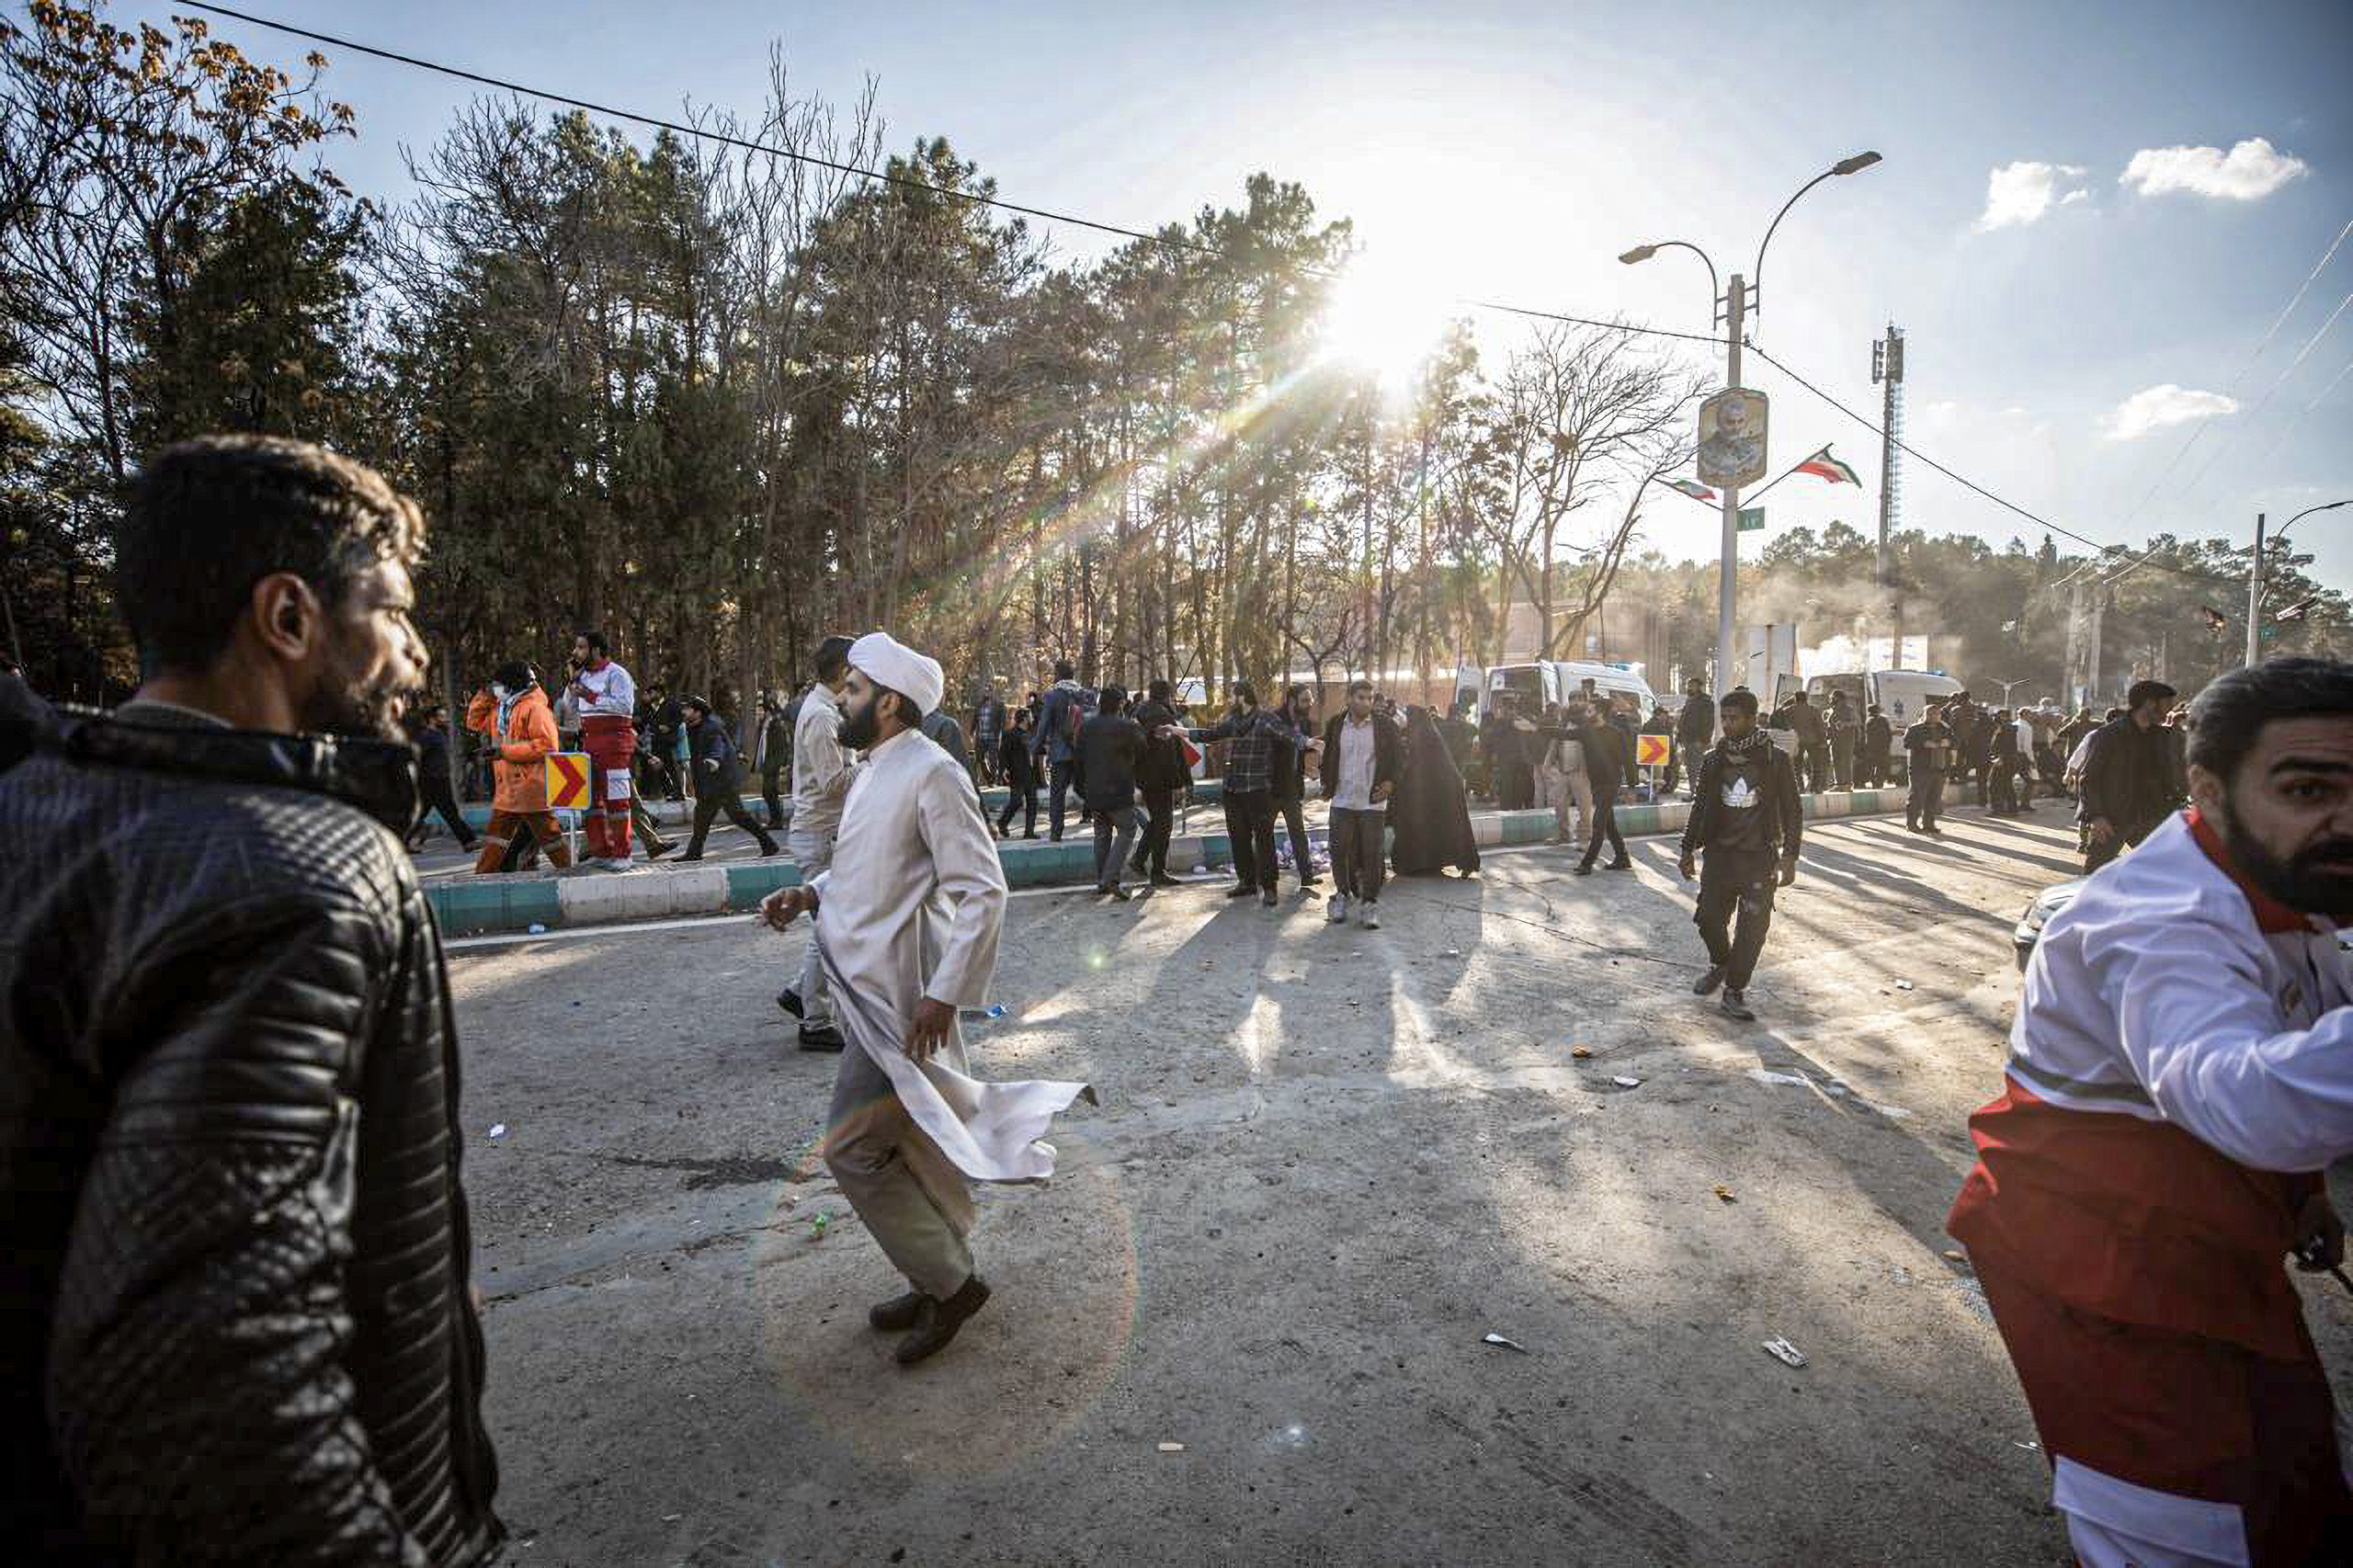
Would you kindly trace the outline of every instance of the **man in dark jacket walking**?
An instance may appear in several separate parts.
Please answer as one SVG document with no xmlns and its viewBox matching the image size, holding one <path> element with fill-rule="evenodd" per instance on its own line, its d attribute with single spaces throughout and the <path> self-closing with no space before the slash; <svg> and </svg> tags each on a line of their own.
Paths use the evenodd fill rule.
<svg viewBox="0 0 2353 1568">
<path fill-rule="evenodd" d="M 773 692 L 763 695 L 761 705 L 763 718 L 757 755 L 767 820 L 765 825 L 772 831 L 781 830 L 786 823 L 780 794 L 790 785 L 792 733 L 798 714 L 798 699 L 789 704 L 780 701 Z"/>
<path fill-rule="evenodd" d="M 465 820 L 451 786 L 449 769 L 449 735 L 447 709 L 437 704 L 427 710 L 414 733 L 421 799 L 427 812 L 438 813 L 464 851 L 474 853 L 477 837 Z M 427 832 L 426 818 L 422 816 L 407 839 L 412 851 L 420 846 Z"/>
<path fill-rule="evenodd" d="M 1696 772 L 1699 759 L 1711 744 L 1714 736 L 1716 708 L 1702 680 L 1693 679 L 1687 682 L 1685 702 L 1677 716 L 1675 731 L 1675 763 L 1689 771 L 1696 790 Z M 1676 788 L 1672 770 L 1667 785 L 1669 791 Z"/>
<path fill-rule="evenodd" d="M 1276 752 L 1270 795 L 1275 809 L 1284 821 L 1302 893 L 1320 884 L 1314 867 L 1313 848 L 1304 821 L 1304 778 L 1307 767 L 1314 761 L 1313 745 L 1293 744 Z M 1304 684 L 1290 687 L 1276 716 L 1292 731 L 1311 736 L 1315 733 L 1315 689 Z"/>
<path fill-rule="evenodd" d="M 740 794 L 743 783 L 739 751 L 729 726 L 711 709 L 707 699 L 690 695 L 680 699 L 684 729 L 695 774 L 696 789 L 691 835 L 682 861 L 699 861 L 712 820 L 723 812 L 733 824 L 755 836 L 763 858 L 778 854 L 779 845 L 742 804 Z"/>
<path fill-rule="evenodd" d="M 1095 820 L 1096 890 L 1123 903 L 1131 896 L 1119 883 L 1139 829 L 1136 793 L 1145 746 L 1145 733 L 1133 717 L 1126 713 L 1127 697 L 1123 687 L 1111 684 L 1099 689 L 1096 714 L 1082 724 L 1077 745 L 1079 790 L 1087 814 Z"/>
<path fill-rule="evenodd" d="M 1859 787 L 1878 788 L 1893 779 L 1892 753 L 1894 735 L 1893 728 L 1879 704 L 1870 704 L 1862 723 L 1856 781 Z"/>
<path fill-rule="evenodd" d="M 1685 881 L 1700 881 L 1695 917 L 1711 965 L 1692 988 L 1703 996 L 1722 986 L 1722 1010 L 1738 1021 L 1754 1020 L 1744 997 L 1769 927 L 1776 889 L 1794 881 L 1801 844 L 1802 813 L 1795 769 L 1787 755 L 1756 724 L 1757 699 L 1744 687 L 1729 693 L 1721 700 L 1723 739 L 1706 754 L 1696 770 L 1695 797 L 1681 845 L 1678 869 Z M 1705 851 L 1704 875 L 1694 862 Z"/>
<path fill-rule="evenodd" d="M 190 442 L 160 452 L 131 489 L 116 540 L 117 597 L 149 678 L 113 716 L 67 716 L 0 785 L 0 1530 L 14 1562 L 485 1564 L 499 1553 L 495 1461 L 480 1411 L 484 1350 L 470 1288 L 471 1240 L 459 1169 L 456 1044 L 439 941 L 402 841 L 417 810 L 414 756 L 398 726 L 428 662 L 410 613 L 423 516 L 373 472 L 301 442 L 237 436 Z"/>
<path fill-rule="evenodd" d="M 1044 696 L 1030 744 L 1033 765 L 1043 763 L 1048 788 L 1050 836 L 1055 843 L 1063 839 L 1065 819 L 1065 796 L 1071 785 L 1076 758 L 1075 740 L 1079 730 L 1093 710 L 1093 695 L 1077 684 L 1074 666 L 1065 659 L 1054 664 L 1055 682 Z"/>
<path fill-rule="evenodd" d="M 994 824 L 997 838 L 1006 838 L 1010 822 L 1017 810 L 1024 814 L 1024 839 L 1037 838 L 1037 779 L 1031 748 L 1031 716 L 1027 705 L 1008 710 L 1007 723 L 999 743 L 999 757 L 1007 794 L 1006 804 Z"/>
<path fill-rule="evenodd" d="M 1948 772 L 1955 767 L 1956 732 L 1946 721 L 1943 708 L 1931 704 L 1924 710 L 1922 719 L 1904 731 L 1904 741 L 1907 756 L 1908 793 L 1906 805 L 1907 831 L 1932 836 L 1942 836 L 1937 823 L 1940 813 Z"/>
<path fill-rule="evenodd" d="M 2079 810 L 2086 875 L 2116 858 L 2125 848 L 2137 845 L 2179 807 L 2187 792 L 2179 749 L 2162 722 L 2177 693 L 2159 680 L 2142 680 L 2128 689 L 2125 713 L 2092 733 L 2083 773 Z"/>
<path fill-rule="evenodd" d="M 1167 858 L 1177 804 L 1191 783 L 1182 739 L 1164 733 L 1182 721 L 1172 704 L 1172 687 L 1166 679 L 1154 679 L 1148 687 L 1147 699 L 1138 707 L 1135 717 L 1147 737 L 1143 764 L 1139 778 L 1147 819 L 1142 842 L 1137 853 L 1139 868 L 1155 888 L 1179 885 L 1167 870 Z"/>
<path fill-rule="evenodd" d="M 1574 874 L 1590 875 L 1606 838 L 1614 855 L 1608 869 L 1628 870 L 1633 868 L 1613 814 L 1619 792 L 1631 770 L 1631 743 L 1612 721 L 1581 704 L 1572 707 L 1570 733 L 1582 742 L 1586 769 L 1594 801 L 1590 835 L 1584 856 Z"/>
</svg>

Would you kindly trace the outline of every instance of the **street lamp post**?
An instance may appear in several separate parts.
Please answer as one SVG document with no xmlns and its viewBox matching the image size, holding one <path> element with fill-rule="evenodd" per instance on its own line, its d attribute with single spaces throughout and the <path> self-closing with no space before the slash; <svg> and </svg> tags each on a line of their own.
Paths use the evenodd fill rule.
<svg viewBox="0 0 2353 1568">
<path fill-rule="evenodd" d="M 1661 249 L 1678 248 L 1693 251 L 1709 267 L 1711 292 L 1711 321 L 1720 308 L 1726 331 L 1726 389 L 1741 386 L 1744 326 L 1752 301 L 1761 313 L 1761 297 L 1757 290 L 1765 253 L 1780 221 L 1802 196 L 1827 178 L 1855 174 L 1881 161 L 1878 152 L 1865 152 L 1843 159 L 1805 184 L 1787 200 L 1767 230 L 1753 266 L 1751 281 L 1733 272 L 1727 289 L 1717 294 L 1715 265 L 1704 250 L 1692 243 L 1677 240 L 1637 245 L 1618 258 L 1628 266 L 1648 260 Z M 1739 486 L 1725 486 L 1722 495 L 1716 678 L 1719 698 L 1745 681 L 1735 651 L 1737 544 Z M 1772 694 L 1761 694 L 1769 702 Z"/>
<path fill-rule="evenodd" d="M 2249 595 L 2245 662 L 2249 667 L 2260 662 L 2260 604 L 2264 584 L 2265 545 L 2265 514 L 2258 513 L 2249 579 Z M 2287 531 L 2304 517 L 2353 504 L 2353 496 L 2346 499 L 2310 507 L 2291 517 L 2271 539 L 2274 550 L 2284 543 Z"/>
</svg>

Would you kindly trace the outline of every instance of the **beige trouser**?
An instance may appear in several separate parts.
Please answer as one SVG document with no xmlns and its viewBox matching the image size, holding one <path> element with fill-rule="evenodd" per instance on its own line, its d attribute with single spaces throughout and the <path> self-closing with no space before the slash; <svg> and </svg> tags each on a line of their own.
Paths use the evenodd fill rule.
<svg viewBox="0 0 2353 1568">
<path fill-rule="evenodd" d="M 919 1292 L 942 1301 L 954 1294 L 974 1273 L 968 1239 L 977 1214 L 965 1179 L 911 1119 L 885 1074 L 854 1040 L 842 1053 L 828 1120 L 824 1156 L 828 1169 L 888 1258 Z"/>
<path fill-rule="evenodd" d="M 1581 767 L 1574 770 L 1553 770 L 1559 784 L 1552 802 L 1558 833 L 1564 835 L 1569 834 L 1570 812 L 1573 806 L 1577 817 L 1573 842 L 1583 843 L 1588 839 L 1594 804 L 1594 795 L 1587 772 Z"/>
</svg>

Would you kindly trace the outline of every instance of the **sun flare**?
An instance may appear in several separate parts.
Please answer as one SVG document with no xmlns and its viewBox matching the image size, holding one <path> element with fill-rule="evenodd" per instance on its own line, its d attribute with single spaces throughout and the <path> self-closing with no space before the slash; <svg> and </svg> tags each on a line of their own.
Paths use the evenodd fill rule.
<svg viewBox="0 0 2353 1568">
<path fill-rule="evenodd" d="M 1419 371 L 1443 337 L 1450 315 L 1449 297 L 1434 278 L 1359 256 L 1331 287 L 1321 326 L 1326 356 L 1373 374 L 1386 386 L 1402 386 Z"/>
</svg>

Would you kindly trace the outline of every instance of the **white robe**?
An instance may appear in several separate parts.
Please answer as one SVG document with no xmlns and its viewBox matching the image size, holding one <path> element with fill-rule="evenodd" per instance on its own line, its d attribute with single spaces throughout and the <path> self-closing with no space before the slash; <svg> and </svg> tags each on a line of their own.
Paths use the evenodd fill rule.
<svg viewBox="0 0 2353 1568">
<path fill-rule="evenodd" d="M 919 1066 L 904 1053 L 904 1036 L 918 1001 L 927 997 L 961 1009 L 986 1005 L 1007 890 L 994 840 L 971 778 L 946 753 L 912 730 L 871 748 L 848 791 L 831 868 L 810 884 L 817 893 L 816 938 L 846 1037 L 888 1075 L 911 1118 L 953 1166 L 970 1179 L 993 1182 L 1040 1181 L 1052 1175 L 1054 1150 L 1040 1141 L 1053 1116 L 1093 1089 L 1083 1084 L 1043 1081 L 989 1083 L 972 1077 L 960 1025 L 930 1061 Z"/>
</svg>

